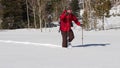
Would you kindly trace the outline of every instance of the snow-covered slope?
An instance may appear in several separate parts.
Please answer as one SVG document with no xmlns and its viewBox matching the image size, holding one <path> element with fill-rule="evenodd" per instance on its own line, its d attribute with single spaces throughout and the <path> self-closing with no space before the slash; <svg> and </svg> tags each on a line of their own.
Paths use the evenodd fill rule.
<svg viewBox="0 0 120 68">
<path fill-rule="evenodd" d="M 120 14 L 120 5 L 113 7 L 110 11 L 110 15 Z"/>
<path fill-rule="evenodd" d="M 105 18 L 105 29 L 120 29 L 120 22 L 119 19 L 120 21 L 120 16 L 114 16 L 116 17 L 112 16 L 109 18 Z"/>
<path fill-rule="evenodd" d="M 39 29 L 28 29 L 10 30 L 6 30 L 0 31 L 0 68 L 120 68 L 120 53 L 119 55 L 120 47 L 120 42 L 119 44 L 120 36 L 120 30 L 115 29 L 117 30 L 111 29 L 113 30 L 97 31 L 98 32 L 92 31 L 84 31 L 84 45 L 81 45 L 81 31 L 79 30 L 74 29 L 75 37 L 75 38 L 72 43 L 73 47 L 74 48 L 67 48 L 69 49 L 61 48 L 61 35 L 62 34 L 58 33 L 58 27 L 55 27 L 55 28 L 43 30 L 42 34 Z"/>
<path fill-rule="evenodd" d="M 112 7 L 110 11 L 110 13 L 111 17 L 107 18 L 105 16 L 104 21 L 104 25 L 105 29 L 116 29 L 120 28 L 120 5 L 117 6 L 113 7 Z M 98 18 L 97 27 L 98 29 L 102 29 L 103 21 L 99 19 Z M 80 13 L 81 17 L 82 15 L 84 11 L 85 10 L 81 10 Z M 90 23 L 92 23 L 91 21 Z M 94 22 L 94 21 L 93 20 L 93 22 Z"/>
<path fill-rule="evenodd" d="M 110 10 L 110 15 L 113 15 L 110 18 L 105 18 L 105 27 L 106 29 L 110 29 L 110 28 L 120 28 L 120 16 L 117 16 L 117 15 L 120 15 L 120 5 L 117 6 L 112 8 L 112 9 Z M 114 15 L 116 15 L 115 17 Z M 114 15 L 113 14 L 114 14 Z"/>
</svg>

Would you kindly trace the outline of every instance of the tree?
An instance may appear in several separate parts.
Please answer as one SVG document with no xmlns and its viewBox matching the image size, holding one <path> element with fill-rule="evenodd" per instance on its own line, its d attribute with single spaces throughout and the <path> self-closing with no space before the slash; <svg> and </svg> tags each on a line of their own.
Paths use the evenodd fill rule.
<svg viewBox="0 0 120 68">
<path fill-rule="evenodd" d="M 62 6 L 61 5 L 61 1 L 64 1 L 62 0 L 51 0 L 53 8 L 53 18 L 55 21 L 59 19 L 60 12 L 63 12 L 61 10 Z"/>
<path fill-rule="evenodd" d="M 107 0 L 107 2 L 106 0 L 104 4 L 105 16 L 107 17 L 111 16 L 109 14 L 109 10 L 111 9 L 112 5 L 110 1 L 111 0 Z"/>
<path fill-rule="evenodd" d="M 95 4 L 96 2 L 96 4 L 93 5 L 94 10 L 96 15 L 100 20 L 101 18 L 103 25 L 102 23 L 102 28 L 104 31 L 104 19 L 105 15 L 107 17 L 109 17 L 109 11 L 111 8 L 111 4 L 110 0 L 96 0 Z M 95 6 L 95 7 L 94 8 L 94 6 Z"/>
<path fill-rule="evenodd" d="M 70 4 L 72 8 L 73 12 L 73 14 L 75 14 L 78 18 L 80 16 L 80 12 L 79 1 L 77 0 L 72 0 Z"/>
<path fill-rule="evenodd" d="M 90 5 L 91 7 L 90 2 L 92 1 L 88 0 L 84 0 L 84 4 L 83 5 L 84 11 L 82 20 L 84 25 L 84 28 L 86 28 L 86 30 L 90 30 L 91 29 L 90 24 L 91 26 L 91 20 L 90 22 L 91 18 L 91 9 Z"/>
<path fill-rule="evenodd" d="M 1 0 L 1 4 L 4 6 L 3 11 L 4 12 L 3 15 L 3 19 L 1 20 L 3 20 L 2 24 L 2 28 L 10 29 L 21 28 L 26 27 L 24 26 L 25 22 L 24 24 L 25 19 L 24 21 L 23 19 L 25 15 L 22 14 L 24 14 L 24 10 L 23 7 L 25 3 L 25 0 Z"/>
<path fill-rule="evenodd" d="M 27 10 L 26 8 L 27 13 L 27 17 L 28 29 L 30 27 L 30 23 L 29 12 L 28 0 L 26 0 L 26 6 Z"/>
<path fill-rule="evenodd" d="M 31 23 L 35 25 L 32 27 L 37 28 L 38 27 L 37 24 L 37 0 L 30 0 L 28 1 L 29 5 L 28 4 L 29 8 L 28 6 L 30 12 L 31 10 L 32 12 L 30 14 L 33 19 L 33 23 Z M 30 19 L 31 19 L 31 18 L 30 17 Z"/>
<path fill-rule="evenodd" d="M 104 19 L 105 15 L 107 17 L 109 17 L 109 11 L 111 8 L 111 4 L 110 0 L 85 0 L 84 3 L 84 13 L 83 18 L 86 18 L 82 20 L 84 21 L 82 22 L 85 22 L 85 27 L 88 29 L 97 29 L 97 20 L 99 19 L 100 20 L 101 18 L 102 24 L 101 29 L 105 30 L 104 29 Z"/>
</svg>

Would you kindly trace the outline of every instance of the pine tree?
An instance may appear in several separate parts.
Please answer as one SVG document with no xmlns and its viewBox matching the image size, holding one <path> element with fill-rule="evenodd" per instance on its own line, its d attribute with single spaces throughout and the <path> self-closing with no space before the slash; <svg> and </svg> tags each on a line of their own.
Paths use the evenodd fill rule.
<svg viewBox="0 0 120 68">
<path fill-rule="evenodd" d="M 85 0 L 84 3 L 84 8 L 83 21 L 86 29 L 97 29 L 97 26 L 98 22 L 97 21 L 98 19 L 102 21 L 103 22 L 101 28 L 102 29 L 104 30 L 104 19 L 105 15 L 107 17 L 109 17 L 109 11 L 111 8 L 111 4 L 110 0 Z"/>
<path fill-rule="evenodd" d="M 104 30 L 104 18 L 105 16 L 109 17 L 109 11 L 111 8 L 111 4 L 110 0 L 96 0 L 96 4 L 94 8 L 95 12 L 96 12 L 96 16 L 100 19 L 101 19 L 103 24 L 102 23 L 102 28 L 100 29 Z"/>
<path fill-rule="evenodd" d="M 80 14 L 79 10 L 80 12 L 79 1 L 77 0 L 72 0 L 70 5 L 71 5 L 73 11 L 73 15 L 74 13 L 78 18 L 80 16 L 79 12 Z"/>
<path fill-rule="evenodd" d="M 110 1 L 111 0 L 106 0 L 108 1 L 105 1 L 104 5 L 105 15 L 106 17 L 110 17 L 109 12 L 110 8 L 111 10 L 112 5 Z"/>
<path fill-rule="evenodd" d="M 4 6 L 3 11 L 4 12 L 3 15 L 3 19 L 1 20 L 3 20 L 2 24 L 2 28 L 9 29 L 21 28 L 25 26 L 24 23 L 25 25 L 24 21 L 26 21 L 26 17 L 25 19 L 26 15 L 25 11 L 24 13 L 25 7 L 24 9 L 25 4 L 25 0 L 1 0 L 1 4 Z"/>
</svg>

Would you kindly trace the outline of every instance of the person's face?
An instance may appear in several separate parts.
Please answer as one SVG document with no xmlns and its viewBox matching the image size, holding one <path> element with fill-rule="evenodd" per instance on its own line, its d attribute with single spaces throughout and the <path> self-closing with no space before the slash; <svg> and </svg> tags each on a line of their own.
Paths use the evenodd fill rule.
<svg viewBox="0 0 120 68">
<path fill-rule="evenodd" d="M 72 10 L 70 9 L 67 10 L 68 13 L 72 13 Z"/>
</svg>

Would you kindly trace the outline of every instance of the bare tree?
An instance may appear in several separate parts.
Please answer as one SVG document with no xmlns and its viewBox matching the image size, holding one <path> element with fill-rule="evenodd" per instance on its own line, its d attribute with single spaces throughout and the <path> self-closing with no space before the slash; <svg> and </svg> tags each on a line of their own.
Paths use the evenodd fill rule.
<svg viewBox="0 0 120 68">
<path fill-rule="evenodd" d="M 50 0 L 37 0 L 38 8 L 38 14 L 40 27 L 41 33 L 42 31 L 43 24 L 45 24 L 45 23 L 47 19 L 46 19 L 48 14 L 45 9 L 46 7 L 46 3 Z"/>
<path fill-rule="evenodd" d="M 28 0 L 26 0 L 26 4 L 27 10 L 27 16 L 28 28 L 30 28 L 30 23 L 29 12 Z"/>
<path fill-rule="evenodd" d="M 38 6 L 38 13 L 39 19 L 40 29 L 42 33 L 42 7 L 41 3 L 42 5 L 41 1 L 43 0 L 37 0 Z"/>
<path fill-rule="evenodd" d="M 37 0 L 29 0 L 29 3 L 32 8 L 34 20 L 34 27 L 37 28 L 37 24 L 36 17 L 36 8 L 37 10 L 36 6 L 37 7 L 36 3 L 37 5 Z"/>
</svg>

